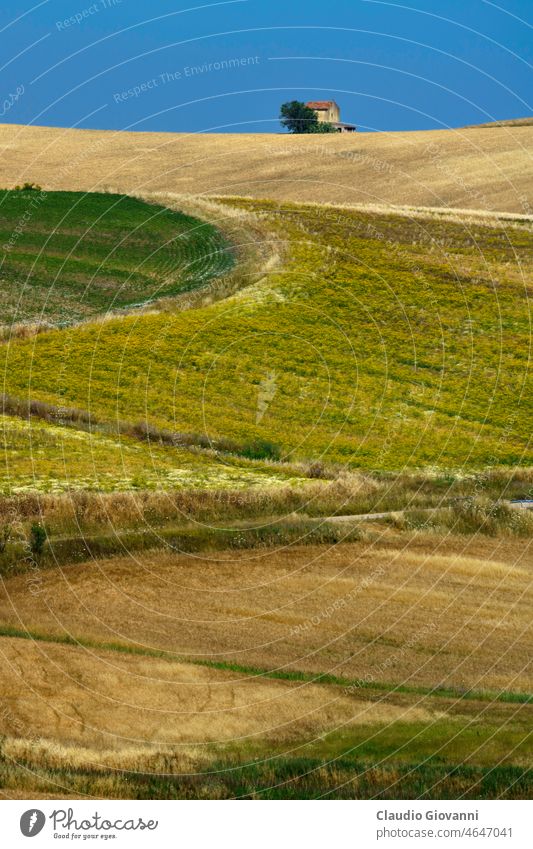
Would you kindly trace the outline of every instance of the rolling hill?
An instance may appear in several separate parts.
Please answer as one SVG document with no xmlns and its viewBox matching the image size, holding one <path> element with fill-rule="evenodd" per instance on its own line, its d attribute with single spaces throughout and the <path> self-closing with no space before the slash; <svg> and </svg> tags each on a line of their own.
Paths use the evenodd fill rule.
<svg viewBox="0 0 533 849">
<path fill-rule="evenodd" d="M 283 256 L 279 264 L 232 297 L 194 310 L 154 312 L 47 332 L 27 341 L 17 340 L 0 349 L 5 391 L 14 396 L 85 410 L 103 421 L 139 422 L 212 440 L 259 441 L 271 446 L 270 457 L 294 461 L 324 460 L 358 468 L 400 471 L 405 468 L 474 469 L 530 463 L 531 378 L 529 370 L 529 319 L 527 307 L 531 276 L 531 227 L 521 224 L 475 222 L 367 212 L 316 206 L 228 199 L 214 206 L 221 221 L 236 214 L 241 222 L 261 224 L 262 241 Z M 168 203 L 179 205 L 179 199 L 166 196 Z"/>
<path fill-rule="evenodd" d="M 531 546 L 533 514 L 507 502 L 532 496 L 530 337 L 533 225 L 526 206 L 532 127 L 323 138 L 275 136 L 184 136 L 0 127 L 4 187 L 35 180 L 44 191 L 4 191 L 0 197 L 0 231 L 5 247 L 0 287 L 6 320 L 0 336 L 3 404 L 0 479 L 0 736 L 0 794 L 5 798 L 73 797 L 136 798 L 531 798 Z M 393 510 L 372 523 L 359 514 Z"/>
<path fill-rule="evenodd" d="M 533 125 L 495 126 L 490 133 L 480 127 L 434 131 L 295 136 L 284 134 L 185 134 L 99 131 L 10 125 L 0 125 L 0 186 L 10 187 L 31 179 L 47 189 L 95 191 L 111 188 L 121 192 L 161 191 L 200 195 L 226 194 L 302 202 L 328 202 L 336 204 L 384 204 L 493 210 L 531 214 L 530 199 L 533 194 L 531 159 L 533 148 Z"/>
</svg>

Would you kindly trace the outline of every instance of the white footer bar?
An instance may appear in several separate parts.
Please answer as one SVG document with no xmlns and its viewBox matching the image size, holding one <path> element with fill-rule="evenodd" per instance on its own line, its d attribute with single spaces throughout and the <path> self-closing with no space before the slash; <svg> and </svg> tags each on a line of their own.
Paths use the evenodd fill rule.
<svg viewBox="0 0 533 849">
<path fill-rule="evenodd" d="M 187 847 L 204 849 L 328 849 L 339 846 L 345 849 L 367 849 L 371 847 L 406 847 L 413 849 L 445 847 L 520 847 L 533 847 L 533 803 L 526 801 L 446 801 L 430 802 L 408 801 L 244 801 L 240 803 L 228 801 L 56 801 L 52 800 L 14 801 L 0 801 L 1 844 L 6 847 L 36 847 L 86 845 L 126 847 Z"/>
</svg>

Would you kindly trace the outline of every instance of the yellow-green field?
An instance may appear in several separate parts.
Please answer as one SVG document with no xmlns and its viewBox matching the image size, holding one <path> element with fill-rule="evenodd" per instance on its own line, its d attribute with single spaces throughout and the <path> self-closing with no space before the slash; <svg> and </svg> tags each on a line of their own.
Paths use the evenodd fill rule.
<svg viewBox="0 0 533 849">
<path fill-rule="evenodd" d="M 284 265 L 229 299 L 201 309 L 138 316 L 47 333 L 26 341 L 15 341 L 2 349 L 5 390 L 11 394 L 81 408 L 106 420 L 143 421 L 174 431 L 207 435 L 210 439 L 266 440 L 273 444 L 275 455 L 287 460 L 320 459 L 365 469 L 439 468 L 480 469 L 488 466 L 530 464 L 531 378 L 528 370 L 530 333 L 528 303 L 531 284 L 532 238 L 528 225 L 487 224 L 358 212 L 340 209 L 238 200 L 225 202 L 261 223 L 265 237 L 284 251 Z"/>
<path fill-rule="evenodd" d="M 260 463 L 217 460 L 216 456 L 205 451 L 196 451 L 144 442 L 124 435 L 114 436 L 47 423 L 34 418 L 27 420 L 3 415 L 1 420 L 0 443 L 3 458 L 0 467 L 0 495 L 8 496 L 34 492 L 41 493 L 56 493 L 78 491 L 109 492 L 131 490 L 174 489 L 234 489 L 275 486 L 297 481 L 299 476 L 279 466 L 268 466 Z"/>
</svg>

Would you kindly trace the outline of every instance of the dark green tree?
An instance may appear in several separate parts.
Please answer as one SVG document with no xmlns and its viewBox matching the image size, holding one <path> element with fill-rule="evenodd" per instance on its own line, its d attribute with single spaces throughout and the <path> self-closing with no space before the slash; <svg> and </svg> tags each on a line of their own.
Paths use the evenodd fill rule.
<svg viewBox="0 0 533 849">
<path fill-rule="evenodd" d="M 319 124 L 315 111 L 308 107 L 302 102 L 294 100 L 283 104 L 280 109 L 280 122 L 290 133 L 297 134 L 317 132 L 316 128 Z"/>
<path fill-rule="evenodd" d="M 46 542 L 47 536 L 45 528 L 41 525 L 37 523 L 33 523 L 31 527 L 30 538 L 30 546 L 32 554 L 37 558 L 38 558 L 42 555 L 45 542 Z"/>
<path fill-rule="evenodd" d="M 330 123 L 326 122 L 321 122 L 317 121 L 317 125 L 312 127 L 309 132 L 322 134 L 327 133 L 336 133 L 338 132 L 337 128 Z"/>
</svg>

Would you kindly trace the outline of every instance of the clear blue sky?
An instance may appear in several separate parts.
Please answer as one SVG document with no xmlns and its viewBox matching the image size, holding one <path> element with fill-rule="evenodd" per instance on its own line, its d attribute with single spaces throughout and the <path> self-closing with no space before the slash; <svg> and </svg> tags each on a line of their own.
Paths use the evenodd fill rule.
<svg viewBox="0 0 533 849">
<path fill-rule="evenodd" d="M 341 106 L 342 118 L 368 130 L 429 129 L 532 115 L 533 0 L 329 0 L 237 0 L 212 4 L 201 0 L 3 0 L 0 15 L 3 98 L 25 88 L 13 104 L 3 105 L 0 121 L 71 127 L 202 132 L 279 132 L 279 104 L 288 99 L 335 99 Z"/>
</svg>

